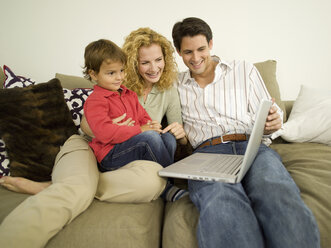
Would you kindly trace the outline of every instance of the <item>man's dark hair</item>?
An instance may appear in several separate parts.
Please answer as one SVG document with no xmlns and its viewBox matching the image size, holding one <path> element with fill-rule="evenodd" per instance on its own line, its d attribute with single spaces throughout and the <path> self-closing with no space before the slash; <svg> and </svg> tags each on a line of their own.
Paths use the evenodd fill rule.
<svg viewBox="0 0 331 248">
<path fill-rule="evenodd" d="M 210 26 L 204 21 L 198 18 L 194 17 L 188 17 L 190 18 L 185 18 L 182 22 L 178 22 L 173 26 L 172 35 L 173 40 L 175 48 L 180 51 L 181 47 L 181 42 L 183 38 L 183 37 L 188 36 L 192 37 L 200 34 L 205 36 L 207 40 L 208 44 L 212 37 L 212 32 Z"/>
</svg>

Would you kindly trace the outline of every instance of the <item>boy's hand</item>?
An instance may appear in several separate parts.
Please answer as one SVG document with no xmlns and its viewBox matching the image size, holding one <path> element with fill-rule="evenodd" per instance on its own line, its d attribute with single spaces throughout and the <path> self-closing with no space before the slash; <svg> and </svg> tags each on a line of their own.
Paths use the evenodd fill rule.
<svg viewBox="0 0 331 248">
<path fill-rule="evenodd" d="M 156 121 L 148 121 L 147 124 L 140 126 L 141 127 L 141 131 L 143 132 L 151 130 L 155 131 L 159 133 L 161 133 L 162 132 L 160 123 Z"/>
<path fill-rule="evenodd" d="M 126 113 L 123 114 L 123 115 L 116 118 L 112 119 L 112 123 L 115 124 L 119 125 L 120 126 L 125 125 L 129 126 L 133 126 L 135 122 L 134 120 L 133 122 L 131 117 L 126 120 L 122 122 L 121 121 L 126 117 Z"/>
</svg>

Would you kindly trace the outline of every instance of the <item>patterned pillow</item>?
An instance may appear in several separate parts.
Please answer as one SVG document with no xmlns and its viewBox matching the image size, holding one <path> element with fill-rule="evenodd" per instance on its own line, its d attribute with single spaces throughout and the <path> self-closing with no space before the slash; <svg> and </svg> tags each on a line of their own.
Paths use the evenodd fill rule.
<svg viewBox="0 0 331 248">
<path fill-rule="evenodd" d="M 65 100 L 72 115 L 73 120 L 80 134 L 84 134 L 82 130 L 80 128 L 80 124 L 83 113 L 83 106 L 87 98 L 93 91 L 93 89 L 89 88 L 83 89 L 85 88 L 79 88 L 71 90 L 67 89 L 64 88 L 63 91 Z"/>
<path fill-rule="evenodd" d="M 5 149 L 5 145 L 4 141 L 0 139 L 0 175 L 2 176 L 6 176 L 10 174 L 9 171 L 9 161 L 7 153 Z"/>
<path fill-rule="evenodd" d="M 15 75 L 12 71 L 8 66 L 4 65 L 3 70 L 6 78 L 4 83 L 4 87 L 2 88 L 9 88 L 20 87 L 24 87 L 35 84 L 36 83 L 33 79 Z"/>
</svg>

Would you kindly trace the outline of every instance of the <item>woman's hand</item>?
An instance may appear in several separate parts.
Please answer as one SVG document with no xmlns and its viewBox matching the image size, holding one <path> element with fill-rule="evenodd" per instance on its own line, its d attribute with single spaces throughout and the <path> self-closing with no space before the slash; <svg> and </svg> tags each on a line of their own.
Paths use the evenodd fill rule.
<svg viewBox="0 0 331 248">
<path fill-rule="evenodd" d="M 157 121 L 148 121 L 147 124 L 141 126 L 141 131 L 143 132 L 151 130 L 155 131 L 159 133 L 161 133 L 162 132 L 161 127 L 162 127 L 160 123 Z"/>
<path fill-rule="evenodd" d="M 163 128 L 162 133 L 171 132 L 169 133 L 173 134 L 176 139 L 183 145 L 185 145 L 187 142 L 186 134 L 184 130 L 182 125 L 177 122 L 173 122 L 164 129 Z"/>
</svg>

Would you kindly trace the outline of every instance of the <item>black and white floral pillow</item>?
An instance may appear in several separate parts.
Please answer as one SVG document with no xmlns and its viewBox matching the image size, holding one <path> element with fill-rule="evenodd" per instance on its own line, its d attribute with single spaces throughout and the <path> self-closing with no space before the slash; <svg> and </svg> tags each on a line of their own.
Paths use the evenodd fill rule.
<svg viewBox="0 0 331 248">
<path fill-rule="evenodd" d="M 3 88 L 7 88 L 22 87 L 26 87 L 30 85 L 32 85 L 36 83 L 33 79 L 21 76 L 16 76 L 8 66 L 4 65 L 3 70 L 6 77 Z"/>
<path fill-rule="evenodd" d="M 73 120 L 80 134 L 84 134 L 80 127 L 81 118 L 82 118 L 84 112 L 83 110 L 83 106 L 87 98 L 93 91 L 94 90 L 89 88 L 87 89 L 83 88 L 79 88 L 71 90 L 67 89 L 64 88 L 63 91 L 65 100 L 72 115 Z"/>
<path fill-rule="evenodd" d="M 9 161 L 7 153 L 5 149 L 5 145 L 4 141 L 0 139 L 0 174 L 1 176 L 5 176 L 9 175 Z"/>
<path fill-rule="evenodd" d="M 83 88 L 79 88 L 71 90 L 63 88 L 64 98 L 70 111 L 72 115 L 73 121 L 77 128 L 80 134 L 84 134 L 82 130 L 80 129 L 80 125 L 81 119 L 83 115 L 83 106 L 87 98 L 93 91 L 93 89 L 87 88 L 88 89 Z M 4 88 L 25 87 L 30 85 L 39 84 L 35 80 L 25 77 L 21 76 L 17 76 L 8 66 L 4 65 L 3 70 L 6 77 L 4 84 Z M 5 149 L 5 145 L 2 139 L 0 137 L 0 175 L 2 176 L 9 175 L 9 161 L 7 153 Z"/>
</svg>

